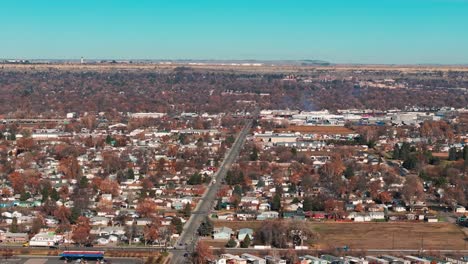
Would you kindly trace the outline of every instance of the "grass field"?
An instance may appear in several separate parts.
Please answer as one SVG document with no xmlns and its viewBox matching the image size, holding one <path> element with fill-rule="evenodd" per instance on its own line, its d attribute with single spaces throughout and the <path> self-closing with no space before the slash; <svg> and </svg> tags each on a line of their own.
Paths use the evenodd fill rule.
<svg viewBox="0 0 468 264">
<path fill-rule="evenodd" d="M 318 238 L 314 243 L 316 248 L 323 249 L 341 247 L 346 245 L 355 249 L 422 249 L 429 250 L 452 249 L 456 250 L 468 249 L 468 242 L 464 233 L 460 228 L 454 224 L 446 223 L 344 223 L 326 222 L 322 223 L 310 222 L 310 227 L 318 234 Z M 255 229 L 260 227 L 263 222 L 255 221 L 238 222 L 222 221 L 215 221 L 215 226 L 227 226 L 237 230 L 243 227 L 247 227 Z"/>
<path fill-rule="evenodd" d="M 288 126 L 290 127 L 276 129 L 276 132 L 282 133 L 287 132 L 298 132 L 302 133 L 323 134 L 347 134 L 354 133 L 354 131 L 343 126 Z"/>
</svg>

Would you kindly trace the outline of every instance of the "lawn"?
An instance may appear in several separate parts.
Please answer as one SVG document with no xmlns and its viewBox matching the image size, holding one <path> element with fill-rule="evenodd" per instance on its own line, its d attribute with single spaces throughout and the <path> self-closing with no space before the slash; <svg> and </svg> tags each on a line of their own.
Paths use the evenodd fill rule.
<svg viewBox="0 0 468 264">
<path fill-rule="evenodd" d="M 452 249 L 464 249 L 467 245 L 465 245 L 465 235 L 459 227 L 450 223 L 349 223 L 325 222 L 324 223 L 310 222 L 310 227 L 318 234 L 318 238 L 314 243 L 318 248 L 323 249 L 341 247 L 345 245 L 355 249 L 422 249 L 429 250 Z M 261 226 L 262 222 L 256 221 L 248 221 L 244 222 L 240 221 L 215 221 L 215 226 L 227 226 L 237 230 L 243 227 L 249 227 L 255 229 Z"/>
</svg>

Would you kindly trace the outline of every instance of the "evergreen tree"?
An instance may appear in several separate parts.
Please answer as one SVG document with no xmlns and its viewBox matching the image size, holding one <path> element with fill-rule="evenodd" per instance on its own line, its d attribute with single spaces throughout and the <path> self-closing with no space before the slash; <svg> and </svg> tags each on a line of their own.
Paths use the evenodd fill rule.
<svg viewBox="0 0 468 264">
<path fill-rule="evenodd" d="M 187 184 L 192 185 L 198 185 L 202 183 L 202 176 L 198 173 L 194 173 L 194 174 L 190 176 L 189 181 L 188 179 Z"/>
<path fill-rule="evenodd" d="M 106 138 L 106 144 L 111 145 L 113 141 L 113 138 L 109 135 L 107 135 Z"/>
<path fill-rule="evenodd" d="M 16 217 L 15 216 L 12 220 L 12 222 L 10 226 L 10 232 L 13 233 L 17 233 L 19 228 L 18 227 L 18 221 Z"/>
<path fill-rule="evenodd" d="M 405 159 L 402 165 L 405 168 L 409 170 L 416 168 L 417 164 L 417 158 L 413 155 L 412 155 Z"/>
<path fill-rule="evenodd" d="M 121 170 L 120 169 L 117 173 L 116 178 L 118 183 L 125 182 L 127 179 L 126 174 L 123 174 L 125 173 Z"/>
<path fill-rule="evenodd" d="M 79 187 L 83 189 L 88 187 L 89 182 L 88 181 L 87 177 L 83 176 L 80 179 Z"/>
<path fill-rule="evenodd" d="M 183 230 L 183 225 L 181 219 L 177 217 L 175 217 L 171 219 L 171 223 L 174 227 L 176 231 L 176 233 L 181 234 Z"/>
<path fill-rule="evenodd" d="M 297 191 L 297 187 L 295 183 L 290 183 L 290 185 L 288 191 L 290 193 L 296 193 Z"/>
<path fill-rule="evenodd" d="M 323 198 L 317 198 L 309 197 L 305 197 L 303 203 L 303 211 L 323 211 L 324 209 Z"/>
<path fill-rule="evenodd" d="M 281 198 L 279 194 L 275 194 L 275 195 L 272 200 L 271 205 L 271 210 L 275 211 L 279 211 L 281 207 Z"/>
<path fill-rule="evenodd" d="M 232 238 L 227 242 L 226 247 L 231 248 L 235 248 L 237 246 L 237 242 Z"/>
<path fill-rule="evenodd" d="M 400 149 L 398 144 L 395 144 L 393 151 L 393 159 L 397 160 L 400 159 Z"/>
<path fill-rule="evenodd" d="M 240 185 L 236 185 L 234 188 L 233 193 L 233 195 L 238 195 L 240 197 L 242 196 L 243 190 L 242 192 L 242 187 Z"/>
<path fill-rule="evenodd" d="M 312 211 L 313 209 L 313 202 L 311 198 L 309 197 L 305 197 L 303 201 L 303 210 L 306 211 Z"/>
<path fill-rule="evenodd" d="M 247 248 L 249 247 L 251 243 L 251 239 L 249 235 L 247 234 L 244 239 L 241 243 L 241 248 Z"/>
<path fill-rule="evenodd" d="M 28 192 L 22 192 L 20 195 L 20 201 L 25 201 L 29 199 L 30 197 L 31 199 L 31 194 Z"/>
<path fill-rule="evenodd" d="M 400 150 L 399 158 L 400 160 L 404 160 L 408 159 L 409 156 L 411 152 L 411 147 L 409 143 L 408 142 L 404 142 L 401 147 Z"/>
<path fill-rule="evenodd" d="M 457 160 L 458 157 L 456 156 L 458 156 L 457 151 L 455 147 L 451 147 L 449 150 L 449 155 L 448 160 L 453 161 Z"/>
<path fill-rule="evenodd" d="M 354 176 L 354 171 L 352 167 L 351 166 L 347 166 L 344 172 L 345 179 L 346 178 L 348 179 Z"/>
<path fill-rule="evenodd" d="M 71 211 L 70 222 L 71 223 L 73 224 L 76 223 L 77 219 L 79 218 L 81 214 L 81 210 L 77 207 L 72 207 Z"/>
<path fill-rule="evenodd" d="M 254 147 L 251 154 L 250 155 L 250 160 L 253 161 L 257 161 L 258 159 L 258 151 L 256 147 Z"/>
<path fill-rule="evenodd" d="M 127 171 L 126 175 L 127 177 L 127 179 L 135 179 L 134 170 L 131 168 L 130 167 Z"/>
<path fill-rule="evenodd" d="M 186 217 L 190 217 L 191 215 L 191 205 L 190 203 L 186 203 L 184 208 L 183 211 L 183 215 Z"/>
<path fill-rule="evenodd" d="M 264 187 L 265 185 L 265 183 L 263 179 L 260 179 L 257 184 L 257 187 Z"/>
<path fill-rule="evenodd" d="M 50 194 L 50 198 L 55 201 L 58 201 L 60 198 L 59 194 L 55 188 L 52 188 L 52 190 Z"/>
<path fill-rule="evenodd" d="M 41 193 L 42 195 L 42 201 L 43 203 L 49 199 L 49 189 L 47 188 L 43 188 Z"/>
<path fill-rule="evenodd" d="M 215 208 L 215 210 L 221 210 L 222 208 L 222 199 L 220 198 L 218 198 L 217 201 Z"/>
<path fill-rule="evenodd" d="M 229 170 L 226 175 L 226 177 L 225 179 L 227 184 L 232 186 L 238 184 L 242 184 L 244 180 L 244 177 L 243 172 L 232 172 L 234 171 Z"/>
<path fill-rule="evenodd" d="M 297 156 L 297 150 L 294 146 L 292 149 L 291 147 L 291 152 L 293 156 Z"/>
<path fill-rule="evenodd" d="M 207 217 L 206 217 L 199 227 L 198 230 L 199 235 L 202 236 L 209 236 L 212 234 L 214 227 L 214 226 L 211 220 Z"/>
</svg>

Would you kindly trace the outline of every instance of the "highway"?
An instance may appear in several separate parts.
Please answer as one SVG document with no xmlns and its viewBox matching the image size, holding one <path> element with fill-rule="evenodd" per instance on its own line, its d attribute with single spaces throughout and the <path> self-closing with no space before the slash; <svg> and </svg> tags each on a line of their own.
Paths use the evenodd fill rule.
<svg viewBox="0 0 468 264">
<path fill-rule="evenodd" d="M 185 225 L 182 233 L 175 247 L 177 250 L 173 250 L 171 251 L 173 255 L 171 263 L 183 263 L 187 262 L 186 256 L 184 258 L 185 253 L 193 252 L 196 246 L 197 239 L 197 229 L 203 221 L 209 214 L 214 207 L 218 190 L 222 184 L 227 172 L 238 156 L 253 123 L 253 119 L 248 119 L 246 123 L 233 144 L 230 150 L 227 152 L 223 161 L 213 178 L 214 179 L 203 195 L 200 201 L 197 205 L 190 218 Z M 253 117 L 256 118 L 257 114 L 254 114 Z M 186 251 L 182 250 L 180 249 L 185 249 Z"/>
</svg>

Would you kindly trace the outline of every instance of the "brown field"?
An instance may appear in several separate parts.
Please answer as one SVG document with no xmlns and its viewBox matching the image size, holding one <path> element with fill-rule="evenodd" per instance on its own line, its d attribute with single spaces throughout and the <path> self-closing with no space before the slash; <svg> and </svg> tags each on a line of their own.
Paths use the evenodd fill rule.
<svg viewBox="0 0 468 264">
<path fill-rule="evenodd" d="M 354 133 L 354 131 L 343 126 L 288 126 L 290 127 L 277 129 L 277 132 L 281 133 L 288 132 L 313 133 L 316 134 L 347 134 Z"/>
<path fill-rule="evenodd" d="M 446 223 L 348 223 L 326 222 L 322 223 L 310 222 L 310 227 L 317 232 L 318 236 L 317 240 L 313 243 L 317 249 L 327 249 L 341 247 L 346 245 L 353 249 L 419 249 L 432 250 L 449 249 L 460 250 L 468 248 L 468 243 L 467 238 L 461 228 L 454 224 Z M 234 222 L 230 221 L 215 221 L 215 226 L 227 226 L 236 230 L 243 227 L 247 227 L 255 229 L 260 227 L 263 222 L 257 221 L 238 221 Z"/>
</svg>

